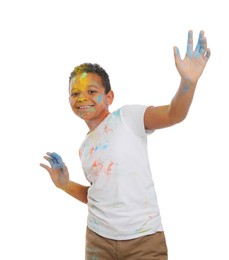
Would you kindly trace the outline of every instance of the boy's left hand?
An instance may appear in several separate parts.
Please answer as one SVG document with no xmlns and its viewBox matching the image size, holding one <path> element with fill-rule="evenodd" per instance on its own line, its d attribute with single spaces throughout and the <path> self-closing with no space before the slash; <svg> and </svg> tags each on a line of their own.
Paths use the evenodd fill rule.
<svg viewBox="0 0 229 260">
<path fill-rule="evenodd" d="M 186 52 L 185 58 L 182 60 L 180 56 L 179 49 L 176 47 L 174 47 L 174 54 L 176 67 L 180 75 L 183 80 L 187 80 L 193 83 L 196 83 L 201 75 L 206 65 L 208 60 L 210 57 L 211 53 L 209 48 L 207 48 L 207 40 L 205 36 L 203 31 L 200 31 L 199 38 L 195 49 L 193 52 L 193 32 L 190 30 L 188 33 L 187 51 Z"/>
</svg>

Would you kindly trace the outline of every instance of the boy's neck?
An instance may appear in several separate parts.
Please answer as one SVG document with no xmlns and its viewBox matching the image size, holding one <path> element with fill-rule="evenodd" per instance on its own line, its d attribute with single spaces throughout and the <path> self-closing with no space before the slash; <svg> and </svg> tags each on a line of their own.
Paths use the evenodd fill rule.
<svg viewBox="0 0 229 260">
<path fill-rule="evenodd" d="M 89 132 L 88 133 L 92 132 L 96 127 L 97 129 L 97 125 L 98 127 L 110 113 L 107 109 L 100 117 L 95 119 L 86 121 L 85 119 L 85 122 L 87 125 L 89 129 Z"/>
</svg>

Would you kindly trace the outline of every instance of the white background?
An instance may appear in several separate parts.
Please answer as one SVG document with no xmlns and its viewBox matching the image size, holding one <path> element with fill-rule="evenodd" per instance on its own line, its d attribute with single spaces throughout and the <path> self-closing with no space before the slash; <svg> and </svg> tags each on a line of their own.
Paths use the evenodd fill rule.
<svg viewBox="0 0 229 260">
<path fill-rule="evenodd" d="M 188 29 L 193 29 L 195 43 L 201 29 L 205 30 L 212 56 L 200 80 L 190 112 L 185 121 L 173 127 L 157 131 L 149 137 L 149 155 L 169 250 L 169 260 L 204 260 L 229 259 L 228 246 L 229 219 L 228 206 L 229 193 L 227 176 L 229 172 L 228 159 L 228 62 L 229 57 L 228 14 L 227 1 L 186 1 L 182 0 L 168 1 L 139 0 L 107 1 L 98 0 L 94 1 L 3 0 L 0 4 L 0 102 L 1 124 L 0 144 L 1 154 L 0 183 L 0 259 L 8 260 L 67 259 L 84 259 L 85 234 L 87 207 L 56 188 L 52 183 L 48 174 L 39 164 L 47 151 L 59 153 L 69 168 L 72 180 L 88 185 L 83 174 L 78 156 L 78 149 L 87 131 L 86 125 L 72 113 L 68 101 L 68 76 L 75 66 L 85 62 L 99 63 L 109 74 L 115 98 L 111 111 L 125 104 L 163 105 L 169 103 L 179 84 L 179 77 L 174 64 L 173 45 L 179 46 L 182 57 L 185 53 Z"/>
</svg>

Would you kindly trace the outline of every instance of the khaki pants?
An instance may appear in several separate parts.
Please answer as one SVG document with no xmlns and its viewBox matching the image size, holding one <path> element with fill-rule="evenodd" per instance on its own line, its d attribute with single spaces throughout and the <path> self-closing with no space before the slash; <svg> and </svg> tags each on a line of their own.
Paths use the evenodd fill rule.
<svg viewBox="0 0 229 260">
<path fill-rule="evenodd" d="M 86 237 L 86 248 L 85 259 L 88 260 L 167 260 L 167 249 L 165 237 L 163 232 L 158 232 L 152 235 L 143 236 L 135 239 L 127 240 L 114 240 L 105 238 L 100 236 L 87 228 Z"/>
</svg>

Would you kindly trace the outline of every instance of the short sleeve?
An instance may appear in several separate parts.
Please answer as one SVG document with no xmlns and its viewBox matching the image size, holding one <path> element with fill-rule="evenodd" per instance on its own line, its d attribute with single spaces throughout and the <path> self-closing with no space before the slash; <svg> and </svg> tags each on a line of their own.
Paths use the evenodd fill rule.
<svg viewBox="0 0 229 260">
<path fill-rule="evenodd" d="M 153 131 L 146 130 L 144 124 L 144 113 L 148 106 L 140 105 L 126 105 L 121 108 L 121 112 L 122 118 L 127 127 L 136 135 L 140 137 L 144 137 L 148 134 L 151 134 Z"/>
</svg>

